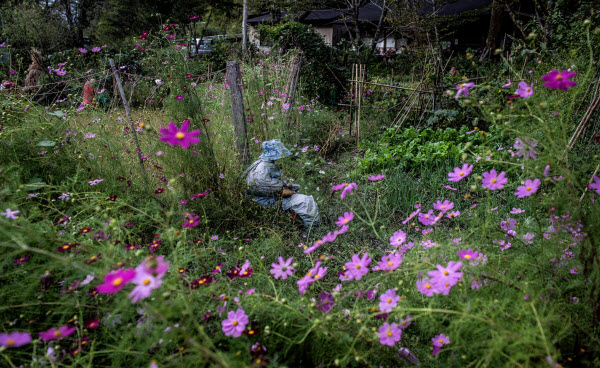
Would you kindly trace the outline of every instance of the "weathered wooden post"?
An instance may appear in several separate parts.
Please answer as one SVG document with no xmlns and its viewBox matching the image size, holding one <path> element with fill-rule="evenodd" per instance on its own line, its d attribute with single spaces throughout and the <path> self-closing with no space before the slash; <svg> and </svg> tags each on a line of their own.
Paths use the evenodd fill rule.
<svg viewBox="0 0 600 368">
<path fill-rule="evenodd" d="M 232 114 L 234 127 L 234 136 L 241 163 L 245 165 L 249 164 L 249 153 L 246 128 L 246 120 L 244 111 L 243 96 L 241 84 L 241 79 L 239 63 L 238 61 L 228 61 L 227 66 L 226 79 L 227 79 L 231 95 Z"/>
<path fill-rule="evenodd" d="M 290 75 L 285 98 L 285 102 L 292 106 L 294 102 L 295 95 L 297 87 L 299 81 L 300 71 L 302 63 L 302 51 L 295 56 L 292 62 Z"/>
<path fill-rule="evenodd" d="M 142 157 L 142 152 L 139 143 L 136 131 L 131 115 L 130 107 L 128 102 L 123 88 L 121 82 L 121 80 L 115 66 L 113 58 L 109 58 L 109 61 L 113 75 L 115 79 L 125 110 L 126 116 L 129 121 L 131 133 L 133 134 L 134 144 L 135 144 L 141 169 L 141 174 L 144 181 L 146 185 L 148 185 L 147 176 L 146 178 L 145 168 Z"/>
</svg>

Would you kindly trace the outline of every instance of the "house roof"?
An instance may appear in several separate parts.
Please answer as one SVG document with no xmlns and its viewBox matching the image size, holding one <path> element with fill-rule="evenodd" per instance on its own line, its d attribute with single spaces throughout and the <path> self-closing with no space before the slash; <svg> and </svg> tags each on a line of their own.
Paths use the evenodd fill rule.
<svg viewBox="0 0 600 368">
<path fill-rule="evenodd" d="M 451 1 L 438 7 L 436 14 L 441 16 L 445 16 L 456 15 L 468 11 L 476 10 L 488 7 L 492 4 L 492 0 L 454 0 L 456 1 Z M 422 13 L 427 14 L 433 13 L 433 8 L 432 3 L 426 1 L 426 3 L 421 10 Z"/>
</svg>

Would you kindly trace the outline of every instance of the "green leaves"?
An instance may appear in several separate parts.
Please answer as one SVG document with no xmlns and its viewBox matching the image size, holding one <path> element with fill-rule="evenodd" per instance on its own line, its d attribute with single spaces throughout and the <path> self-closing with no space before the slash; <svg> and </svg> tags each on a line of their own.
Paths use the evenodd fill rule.
<svg viewBox="0 0 600 368">
<path fill-rule="evenodd" d="M 49 115 L 57 116 L 55 117 L 62 119 L 64 115 L 64 112 L 61 110 L 56 110 L 58 111 L 48 112 Z"/>
</svg>

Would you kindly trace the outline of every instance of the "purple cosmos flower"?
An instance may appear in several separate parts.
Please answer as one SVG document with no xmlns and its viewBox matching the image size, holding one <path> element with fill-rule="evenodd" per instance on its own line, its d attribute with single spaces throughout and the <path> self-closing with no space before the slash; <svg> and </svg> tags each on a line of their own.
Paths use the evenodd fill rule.
<svg viewBox="0 0 600 368">
<path fill-rule="evenodd" d="M 451 219 L 459 216 L 462 213 L 459 211 L 453 211 L 449 212 L 446 216 L 446 217 Z"/>
<path fill-rule="evenodd" d="M 177 97 L 176 95 L 176 100 L 178 101 L 183 100 L 183 96 L 182 95 L 178 95 Z"/>
<path fill-rule="evenodd" d="M 405 329 L 412 323 L 412 317 L 409 315 L 405 316 L 407 317 L 401 319 L 399 325 L 400 328 L 404 330 Z"/>
<path fill-rule="evenodd" d="M 448 337 L 443 334 L 440 334 L 432 338 L 433 346 L 433 350 L 432 355 L 435 356 L 440 352 L 442 346 L 450 343 L 450 341 Z"/>
<path fill-rule="evenodd" d="M 179 145 L 183 148 L 188 148 L 191 144 L 200 142 L 200 139 L 195 137 L 196 135 L 200 134 L 200 130 L 194 130 L 188 133 L 188 128 L 190 123 L 188 120 L 184 120 L 182 124 L 180 130 L 173 122 L 169 122 L 169 125 L 168 129 L 161 128 L 159 132 L 163 135 L 158 140 L 165 142 L 170 145 L 174 146 Z"/>
<path fill-rule="evenodd" d="M 397 230 L 390 238 L 390 245 L 394 246 L 395 247 L 400 246 L 406 239 L 406 233 L 401 230 Z"/>
<path fill-rule="evenodd" d="M 400 329 L 396 323 L 390 324 L 386 322 L 381 326 L 377 335 L 379 338 L 380 344 L 389 346 L 393 346 L 401 340 L 402 333 L 402 329 Z"/>
<path fill-rule="evenodd" d="M 457 254 L 461 259 L 469 260 L 473 260 L 478 258 L 480 254 L 481 253 L 476 252 L 471 249 L 466 250 L 464 249 L 461 250 L 457 252 Z"/>
<path fill-rule="evenodd" d="M 12 75 L 16 73 L 16 70 L 12 70 L 8 72 L 8 75 Z"/>
<path fill-rule="evenodd" d="M 381 271 L 392 271 L 398 268 L 402 263 L 402 255 L 398 253 L 390 253 L 392 254 L 382 256 L 381 262 L 379 262 L 374 270 Z"/>
<path fill-rule="evenodd" d="M 134 278 L 130 281 L 137 286 L 130 292 L 129 297 L 134 305 L 138 301 L 146 298 L 151 295 L 152 290 L 156 289 L 160 287 L 162 283 L 162 279 L 154 276 L 152 274 L 145 272 L 143 265 L 139 265 L 136 269 L 136 273 Z"/>
<path fill-rule="evenodd" d="M 131 269 L 126 269 L 124 270 L 119 270 L 108 273 L 104 278 L 104 283 L 96 287 L 98 292 L 104 294 L 113 294 L 119 291 L 128 283 L 134 278 L 136 274 L 135 270 Z"/>
<path fill-rule="evenodd" d="M 390 289 L 383 293 L 380 297 L 379 310 L 382 312 L 390 312 L 394 309 L 393 308 L 397 306 L 398 301 L 400 297 L 396 295 L 396 291 L 394 289 Z"/>
<path fill-rule="evenodd" d="M 541 181 L 537 178 L 533 180 L 533 181 L 529 179 L 525 181 L 524 185 L 522 186 L 518 186 L 517 190 L 518 191 L 514 193 L 518 198 L 523 198 L 531 195 L 535 193 L 538 189 L 541 183 Z"/>
<path fill-rule="evenodd" d="M 240 308 L 236 311 L 229 311 L 226 319 L 222 321 L 222 330 L 226 336 L 240 337 L 246 326 L 249 322 L 248 317 L 243 309 Z"/>
<path fill-rule="evenodd" d="M 69 328 L 69 326 L 67 325 L 63 325 L 57 329 L 53 328 L 43 332 L 40 332 L 39 335 L 44 341 L 57 340 L 59 340 L 70 335 L 77 330 L 76 329 L 75 327 Z"/>
<path fill-rule="evenodd" d="M 182 228 L 183 227 L 191 229 L 196 226 L 200 223 L 200 219 L 198 215 L 194 214 L 191 214 L 187 213 L 186 216 L 187 217 L 182 224 Z"/>
<path fill-rule="evenodd" d="M 419 213 L 418 218 L 419 222 L 426 226 L 432 225 L 436 220 L 436 216 L 433 214 L 433 210 L 430 210 L 426 213 Z"/>
<path fill-rule="evenodd" d="M 385 175 L 381 174 L 378 175 L 370 176 L 369 175 L 368 180 L 369 180 L 374 182 L 379 181 L 385 178 Z"/>
<path fill-rule="evenodd" d="M 494 168 L 489 172 L 483 172 L 482 187 L 492 190 L 503 189 L 504 185 L 506 184 L 508 180 L 505 176 L 505 172 L 503 170 L 499 175 Z"/>
<path fill-rule="evenodd" d="M 457 167 L 455 167 L 453 172 L 448 173 L 448 181 L 455 182 L 457 182 L 467 177 L 471 173 L 473 169 L 473 165 L 468 165 L 470 164 L 464 163 L 461 168 Z"/>
<path fill-rule="evenodd" d="M 166 38 L 169 40 L 173 40 L 175 38 L 175 34 L 169 34 Z"/>
<path fill-rule="evenodd" d="M 289 276 L 293 275 L 296 270 L 291 266 L 294 257 L 291 257 L 286 260 L 285 261 L 283 257 L 279 256 L 278 259 L 279 263 L 271 263 L 272 268 L 270 271 L 271 275 L 272 273 L 276 279 L 281 278 L 284 280 Z"/>
<path fill-rule="evenodd" d="M 456 86 L 457 92 L 455 98 L 457 101 L 461 94 L 465 96 L 466 98 L 469 94 L 469 88 L 475 87 L 473 86 L 476 85 L 472 82 L 468 82 L 470 83 L 460 84 Z"/>
<path fill-rule="evenodd" d="M 526 211 L 519 208 L 514 208 L 514 206 L 510 212 L 512 214 L 518 214 L 523 213 Z"/>
<path fill-rule="evenodd" d="M 343 199 L 355 189 L 357 189 L 357 185 L 354 183 L 348 183 L 350 184 L 345 184 L 345 185 L 342 192 L 340 196 L 341 199 Z"/>
<path fill-rule="evenodd" d="M 22 346 L 31 343 L 31 335 L 27 332 L 23 332 L 15 331 L 8 333 L 0 333 L 0 346 L 8 348 L 14 348 Z"/>
<path fill-rule="evenodd" d="M 351 261 L 345 263 L 345 265 L 348 270 L 356 280 L 361 280 L 362 276 L 369 272 L 368 266 L 372 260 L 366 252 L 361 258 L 356 254 L 352 255 Z"/>
<path fill-rule="evenodd" d="M 56 69 L 55 72 L 57 75 L 62 76 L 66 75 L 66 71 L 62 69 Z"/>
<path fill-rule="evenodd" d="M 10 208 L 7 208 L 4 213 L 0 213 L 0 214 L 8 219 L 12 219 L 15 220 L 18 218 L 15 216 L 21 212 L 17 210 L 12 211 Z"/>
<path fill-rule="evenodd" d="M 327 271 L 327 267 L 321 267 L 321 261 L 317 261 L 314 267 L 310 269 L 304 277 L 297 281 L 297 285 L 299 286 L 299 291 L 301 294 L 305 294 L 311 284 L 321 278 L 325 275 Z"/>
<path fill-rule="evenodd" d="M 354 216 L 353 212 L 345 212 L 343 216 L 339 217 L 337 223 L 336 221 L 336 225 L 340 227 L 345 225 L 349 223 L 349 222 L 353 220 Z"/>
<path fill-rule="evenodd" d="M 317 309 L 318 309 L 324 313 L 328 313 L 332 308 L 334 305 L 334 301 L 335 301 L 332 295 L 326 292 L 322 292 L 318 295 L 321 300 L 317 303 Z"/>
<path fill-rule="evenodd" d="M 97 180 L 93 180 L 88 182 L 90 186 L 96 185 L 102 182 L 105 179 L 95 179 Z"/>
<path fill-rule="evenodd" d="M 214 241 L 215 241 L 219 239 L 219 236 L 217 235 L 213 235 L 209 238 Z"/>
<path fill-rule="evenodd" d="M 531 86 L 527 85 L 527 83 L 523 81 L 522 81 L 518 83 L 519 88 L 515 91 L 515 95 L 526 99 L 527 98 L 531 97 L 534 93 L 534 92 Z"/>
<path fill-rule="evenodd" d="M 597 194 L 599 194 L 600 196 L 600 177 L 599 177 L 595 175 L 592 177 L 593 183 L 588 184 L 588 188 L 591 189 L 595 189 Z"/>
<path fill-rule="evenodd" d="M 433 205 L 434 209 L 439 210 L 445 212 L 450 210 L 454 208 L 454 203 L 447 200 L 444 200 L 444 202 L 438 201 Z"/>
<path fill-rule="evenodd" d="M 537 159 L 535 155 L 539 153 L 535 148 L 538 144 L 538 142 L 534 140 L 527 139 L 523 140 L 521 138 L 517 137 L 513 146 L 517 151 L 515 154 L 516 156 L 533 159 Z"/>
<path fill-rule="evenodd" d="M 433 283 L 431 279 L 427 277 L 424 278 L 419 280 L 417 280 L 416 284 L 418 291 L 425 295 L 429 297 L 433 296 L 434 293 L 438 293 L 437 290 L 437 286 Z"/>
<path fill-rule="evenodd" d="M 88 52 L 87 49 L 83 48 L 80 48 L 78 49 L 80 53 L 86 53 Z"/>
<path fill-rule="evenodd" d="M 560 73 L 558 70 L 554 70 L 543 76 L 542 75 L 542 80 L 546 82 L 544 86 L 552 89 L 556 89 L 560 88 L 566 91 L 571 87 L 576 86 L 574 85 L 578 84 L 570 79 L 574 77 L 578 74 L 574 72 L 569 72 L 568 70 L 564 70 Z"/>
<path fill-rule="evenodd" d="M 100 47 L 93 47 L 91 51 L 95 53 L 98 52 L 100 52 L 102 48 Z"/>
<path fill-rule="evenodd" d="M 432 278 L 431 281 L 432 283 L 436 284 L 438 292 L 447 296 L 452 286 L 454 286 L 463 275 L 463 273 L 457 271 L 462 267 L 462 262 L 456 262 L 450 261 L 446 267 L 440 265 L 436 265 L 437 270 L 428 272 L 428 276 Z"/>
</svg>

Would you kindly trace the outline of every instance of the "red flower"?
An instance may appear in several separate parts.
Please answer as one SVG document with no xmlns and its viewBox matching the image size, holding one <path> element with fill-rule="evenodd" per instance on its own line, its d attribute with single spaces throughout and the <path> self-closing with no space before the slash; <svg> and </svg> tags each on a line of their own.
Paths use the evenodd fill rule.
<svg viewBox="0 0 600 368">
<path fill-rule="evenodd" d="M 165 189 L 163 188 L 159 188 L 154 191 L 155 194 L 159 194 L 163 193 Z"/>
<path fill-rule="evenodd" d="M 88 259 L 83 262 L 88 265 L 95 262 L 100 259 L 102 258 L 102 256 L 100 252 L 99 254 L 92 256 Z"/>
<path fill-rule="evenodd" d="M 118 198 L 117 195 L 112 195 L 108 197 L 107 200 L 110 201 L 114 201 Z"/>
<path fill-rule="evenodd" d="M 94 329 L 100 326 L 100 320 L 97 318 L 92 318 L 94 319 L 90 319 L 85 322 L 85 327 L 88 329 Z"/>
<path fill-rule="evenodd" d="M 89 233 L 92 229 L 91 227 L 86 227 L 79 230 L 80 235 L 81 234 L 85 234 Z"/>
</svg>

